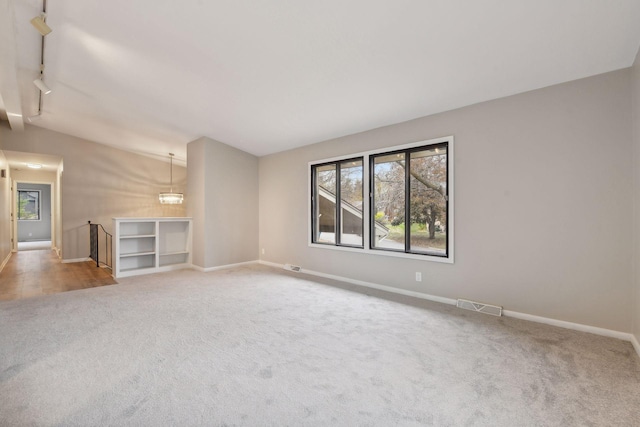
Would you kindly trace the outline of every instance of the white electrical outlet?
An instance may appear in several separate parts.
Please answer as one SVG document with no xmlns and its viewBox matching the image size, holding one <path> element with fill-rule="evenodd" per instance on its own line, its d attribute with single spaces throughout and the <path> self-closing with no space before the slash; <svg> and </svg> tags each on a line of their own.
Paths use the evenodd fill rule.
<svg viewBox="0 0 640 427">
<path fill-rule="evenodd" d="M 265 248 L 262 248 L 261 253 L 263 256 L 265 253 Z"/>
<path fill-rule="evenodd" d="M 422 276 L 421 272 L 416 272 L 415 275 L 415 280 L 419 282 L 423 281 L 422 280 Z"/>
</svg>

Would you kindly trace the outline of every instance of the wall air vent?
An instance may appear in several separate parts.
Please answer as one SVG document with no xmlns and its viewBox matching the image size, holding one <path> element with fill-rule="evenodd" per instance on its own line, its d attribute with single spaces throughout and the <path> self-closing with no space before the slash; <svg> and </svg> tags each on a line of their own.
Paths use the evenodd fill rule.
<svg viewBox="0 0 640 427">
<path fill-rule="evenodd" d="M 294 265 L 290 264 L 285 264 L 284 267 L 284 269 L 296 272 L 300 272 L 302 267 Z"/>
<path fill-rule="evenodd" d="M 500 317 L 502 314 L 502 307 L 498 306 L 485 304 L 462 299 L 458 299 L 456 304 L 458 308 L 460 308 L 492 315 Z"/>
</svg>

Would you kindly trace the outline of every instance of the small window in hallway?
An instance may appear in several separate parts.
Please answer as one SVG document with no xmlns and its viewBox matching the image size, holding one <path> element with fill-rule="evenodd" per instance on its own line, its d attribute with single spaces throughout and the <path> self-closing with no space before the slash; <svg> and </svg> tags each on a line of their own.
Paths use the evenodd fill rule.
<svg viewBox="0 0 640 427">
<path fill-rule="evenodd" d="M 18 199 L 17 220 L 40 220 L 40 190 L 18 190 Z"/>
</svg>

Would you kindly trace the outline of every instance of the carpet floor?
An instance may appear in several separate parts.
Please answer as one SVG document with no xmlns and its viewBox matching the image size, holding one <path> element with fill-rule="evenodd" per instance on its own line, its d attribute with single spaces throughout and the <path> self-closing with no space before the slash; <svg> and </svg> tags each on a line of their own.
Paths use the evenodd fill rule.
<svg viewBox="0 0 640 427">
<path fill-rule="evenodd" d="M 163 425 L 254 426 L 378 426 L 489 426 L 640 426 L 640 359 L 629 342 L 508 318 L 498 318 L 461 310 L 454 307 L 255 265 L 207 273 L 189 270 L 123 279 L 116 285 L 12 301 L 0 301 L 0 426 L 159 426 Z"/>
</svg>

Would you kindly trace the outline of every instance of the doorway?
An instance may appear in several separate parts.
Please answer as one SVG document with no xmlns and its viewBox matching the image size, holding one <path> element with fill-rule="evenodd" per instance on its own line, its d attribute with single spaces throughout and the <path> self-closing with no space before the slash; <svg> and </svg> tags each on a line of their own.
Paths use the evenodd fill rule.
<svg viewBox="0 0 640 427">
<path fill-rule="evenodd" d="M 57 256 L 61 257 L 62 243 L 62 188 L 63 160 L 60 156 L 2 150 L 9 164 L 9 176 L 11 180 L 11 201 L 9 205 L 10 211 L 12 252 L 16 252 L 25 250 L 42 249 L 55 250 Z"/>
<path fill-rule="evenodd" d="M 52 249 L 53 212 L 52 183 L 20 182 L 16 181 L 16 204 L 15 215 L 17 226 L 17 251 L 30 250 Z"/>
</svg>

